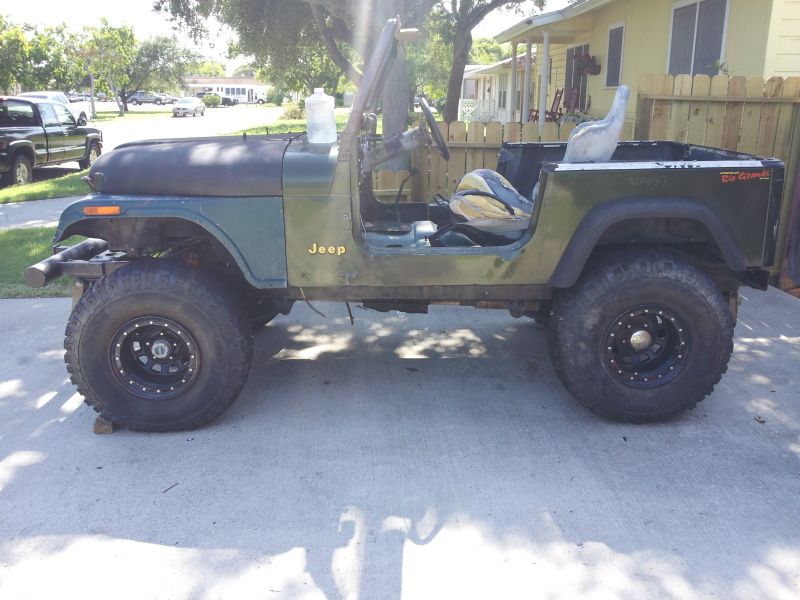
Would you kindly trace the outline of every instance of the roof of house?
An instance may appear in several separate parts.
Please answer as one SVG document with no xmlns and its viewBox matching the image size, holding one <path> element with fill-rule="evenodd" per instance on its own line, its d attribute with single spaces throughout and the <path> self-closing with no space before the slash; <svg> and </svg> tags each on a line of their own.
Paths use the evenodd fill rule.
<svg viewBox="0 0 800 600">
<path fill-rule="evenodd" d="M 503 72 L 507 69 L 510 69 L 511 57 L 510 57 L 489 65 L 469 65 L 465 68 L 464 79 L 474 76 Z M 518 67 L 524 65 L 524 56 L 521 55 L 517 57 Z"/>
<path fill-rule="evenodd" d="M 579 0 L 562 9 L 532 16 L 497 34 L 494 38 L 499 43 L 514 41 L 520 42 L 529 39 L 533 41 L 541 41 L 541 32 L 536 33 L 537 28 L 563 22 L 617 0 Z M 557 37 L 551 41 L 559 41 L 558 36 L 571 38 L 577 32 L 565 30 L 554 32 Z"/>
<path fill-rule="evenodd" d="M 238 77 L 197 77 L 195 78 L 188 78 L 185 80 L 187 84 L 203 84 L 207 85 L 216 84 L 241 85 L 268 85 L 254 78 Z"/>
</svg>

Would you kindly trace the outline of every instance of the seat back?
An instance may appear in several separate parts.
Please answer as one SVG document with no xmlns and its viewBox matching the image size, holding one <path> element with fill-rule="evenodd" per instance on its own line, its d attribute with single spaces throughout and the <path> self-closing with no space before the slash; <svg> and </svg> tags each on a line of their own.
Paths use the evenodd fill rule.
<svg viewBox="0 0 800 600">
<path fill-rule="evenodd" d="M 571 133 L 569 137 L 563 162 L 572 163 L 608 162 L 616 149 L 624 123 L 629 92 L 628 86 L 621 85 L 617 90 L 614 101 L 606 117 L 602 120 L 583 123 L 576 127 Z"/>
</svg>

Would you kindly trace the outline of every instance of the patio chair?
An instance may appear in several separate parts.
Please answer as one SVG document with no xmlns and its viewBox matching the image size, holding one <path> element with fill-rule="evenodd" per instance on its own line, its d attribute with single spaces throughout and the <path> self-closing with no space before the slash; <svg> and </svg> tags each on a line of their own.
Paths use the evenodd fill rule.
<svg viewBox="0 0 800 600">
<path fill-rule="evenodd" d="M 556 122 L 563 114 L 560 107 L 564 91 L 564 88 L 556 90 L 550 111 L 545 111 L 545 122 Z M 532 122 L 538 121 L 539 117 L 539 109 L 530 109 L 527 121 Z"/>
<path fill-rule="evenodd" d="M 580 91 L 578 87 L 574 87 L 570 89 L 570 91 L 565 106 L 565 113 L 569 115 L 574 115 L 579 108 L 580 95 Z"/>
</svg>

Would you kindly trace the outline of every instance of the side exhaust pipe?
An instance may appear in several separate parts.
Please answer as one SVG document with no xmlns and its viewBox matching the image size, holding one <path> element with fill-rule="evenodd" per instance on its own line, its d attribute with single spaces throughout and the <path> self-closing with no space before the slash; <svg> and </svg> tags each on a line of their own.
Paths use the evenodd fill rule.
<svg viewBox="0 0 800 600">
<path fill-rule="evenodd" d="M 87 260 L 107 250 L 109 245 L 105 240 L 89 238 L 39 262 L 27 268 L 25 272 L 25 281 L 28 286 L 36 288 L 41 288 L 51 281 L 63 275 L 61 265 L 66 262 L 77 260 Z"/>
</svg>

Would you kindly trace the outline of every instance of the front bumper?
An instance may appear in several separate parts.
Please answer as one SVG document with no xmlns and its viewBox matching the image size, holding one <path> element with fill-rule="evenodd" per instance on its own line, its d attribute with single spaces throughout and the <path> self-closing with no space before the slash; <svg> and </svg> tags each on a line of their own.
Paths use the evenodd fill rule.
<svg viewBox="0 0 800 600">
<path fill-rule="evenodd" d="M 58 252 L 51 256 L 27 268 L 25 272 L 25 282 L 29 287 L 40 288 L 63 275 L 86 279 L 98 279 L 121 267 L 128 262 L 123 254 L 108 251 L 108 245 L 106 241 L 99 239 L 89 238 L 73 246 L 64 248 L 57 247 Z"/>
</svg>

